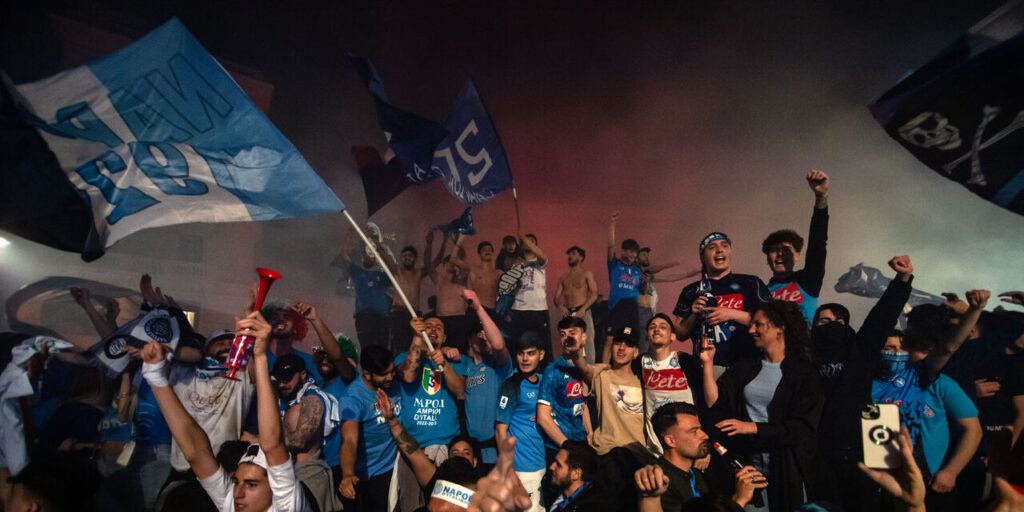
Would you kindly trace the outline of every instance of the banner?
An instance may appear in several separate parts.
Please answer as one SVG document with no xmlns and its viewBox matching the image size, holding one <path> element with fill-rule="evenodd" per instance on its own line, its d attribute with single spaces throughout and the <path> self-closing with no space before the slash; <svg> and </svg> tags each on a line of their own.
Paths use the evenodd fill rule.
<svg viewBox="0 0 1024 512">
<path fill-rule="evenodd" d="M 111 375 L 116 375 L 124 371 L 131 359 L 125 351 L 125 347 L 131 346 L 141 350 L 150 340 L 154 340 L 169 347 L 173 351 L 176 347 L 182 334 L 182 329 L 175 315 L 166 308 L 158 307 L 148 310 L 142 310 L 137 318 L 122 325 L 113 333 L 91 347 L 87 353 L 97 361 L 103 364 Z"/>
<path fill-rule="evenodd" d="M 473 83 L 469 81 L 460 94 L 446 124 L 449 135 L 434 151 L 433 169 L 440 174 L 451 194 L 466 204 L 472 206 L 488 201 L 502 191 L 513 187 L 513 182 L 510 169 L 503 146 Z"/>
<path fill-rule="evenodd" d="M 59 168 L 74 191 L 58 190 L 67 207 L 91 213 L 90 222 L 65 227 L 60 221 L 60 211 L 34 217 L 3 205 L 0 227 L 61 249 L 81 251 L 86 262 L 99 257 L 108 246 L 141 229 L 190 222 L 221 222 L 281 219 L 341 211 L 344 206 L 285 138 L 175 17 L 131 45 L 91 63 L 36 82 L 17 86 L 12 97 L 22 118 L 38 131 L 38 138 L 30 137 L 8 114 L 11 109 L 0 109 L 0 130 L 20 129 L 19 135 L 41 143 L 32 149 L 36 156 L 5 144 L 0 147 L 3 178 L 7 183 L 23 184 L 34 181 L 36 174 L 51 181 Z M 26 188 L 45 209 L 45 190 Z M 5 186 L 4 198 L 18 195 L 21 190 Z M 35 165 L 18 164 L 34 157 Z M 68 198 L 78 195 L 77 205 Z"/>
<path fill-rule="evenodd" d="M 377 149 L 371 146 L 352 146 L 352 154 L 355 159 L 363 185 L 367 204 L 367 217 L 371 216 L 407 188 L 410 183 L 405 177 L 405 172 L 399 159 L 393 158 L 385 163 Z"/>
<path fill-rule="evenodd" d="M 491 119 L 473 83 L 469 80 L 460 94 L 444 126 L 433 121 L 395 107 L 389 103 L 381 79 L 367 58 L 349 57 L 374 100 L 379 122 L 392 149 L 405 170 L 407 179 L 414 184 L 421 184 L 440 177 L 451 194 L 467 205 L 472 206 L 485 202 L 504 190 L 512 188 L 513 182 L 507 157 Z"/>
<path fill-rule="evenodd" d="M 1024 214 L 1024 98 L 1021 91 L 1024 86 L 1024 34 L 1020 33 L 1024 22 L 1024 2 L 1011 2 L 978 24 L 930 62 L 906 76 L 869 107 L 873 115 L 890 136 L 906 148 L 917 158 L 942 176 L 961 184 L 975 194 L 1015 213 Z"/>
</svg>

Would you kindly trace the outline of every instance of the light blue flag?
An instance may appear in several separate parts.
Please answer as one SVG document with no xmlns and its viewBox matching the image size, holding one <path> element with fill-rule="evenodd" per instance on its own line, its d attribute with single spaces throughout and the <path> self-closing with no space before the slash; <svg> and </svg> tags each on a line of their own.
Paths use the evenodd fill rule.
<svg viewBox="0 0 1024 512">
<path fill-rule="evenodd" d="M 464 203 L 471 206 L 486 202 L 502 191 L 513 187 L 513 180 L 505 152 L 488 113 L 473 84 L 470 80 L 461 92 L 445 125 L 450 134 L 435 148 L 432 168 L 439 173 L 450 192 Z"/>
<path fill-rule="evenodd" d="M 312 169 L 297 150 L 258 109 L 232 79 L 175 17 L 133 44 L 93 62 L 40 81 L 16 86 L 20 113 L 36 127 L 72 184 L 77 188 L 93 213 L 95 231 L 84 250 L 98 257 L 102 250 L 139 229 L 191 222 L 227 222 L 301 217 L 340 211 L 345 207 Z"/>
</svg>

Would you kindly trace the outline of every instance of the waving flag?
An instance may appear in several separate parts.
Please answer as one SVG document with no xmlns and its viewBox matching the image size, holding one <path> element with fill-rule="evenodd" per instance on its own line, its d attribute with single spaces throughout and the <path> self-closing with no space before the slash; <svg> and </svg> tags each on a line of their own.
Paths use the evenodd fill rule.
<svg viewBox="0 0 1024 512">
<path fill-rule="evenodd" d="M 449 191 L 465 204 L 473 206 L 488 201 L 502 191 L 511 188 L 513 184 L 510 168 L 502 144 L 473 83 L 469 81 L 463 89 L 446 123 L 449 135 L 434 151 L 433 169 L 441 174 Z"/>
<path fill-rule="evenodd" d="M 6 184 L 2 194 L 0 228 L 61 249 L 79 251 L 87 262 L 100 257 L 106 247 L 141 229 L 190 222 L 226 222 L 300 217 L 339 211 L 345 207 L 290 143 L 175 17 L 130 46 L 90 63 L 37 82 L 19 85 L 0 102 L 0 129 L 24 140 L 19 147 L 7 140 L 0 144 L 0 163 Z"/>
<path fill-rule="evenodd" d="M 453 220 L 450 223 L 438 225 L 437 229 L 448 234 L 451 238 L 453 242 L 457 242 L 459 235 L 476 235 L 477 231 L 473 224 L 472 208 L 466 208 L 460 217 Z"/>
<path fill-rule="evenodd" d="M 505 189 L 513 188 L 513 181 L 506 155 L 490 117 L 473 83 L 468 81 L 444 125 L 395 107 L 389 103 L 379 75 L 367 59 L 359 57 L 349 57 L 374 99 L 378 120 L 392 149 L 404 168 L 409 182 L 419 184 L 438 178 L 442 179 L 451 194 L 467 205 L 473 206 L 489 200 Z"/>
<path fill-rule="evenodd" d="M 889 135 L 937 173 L 962 185 L 977 195 L 1018 214 L 1024 214 L 1024 96 L 1024 34 L 1020 31 L 1024 23 L 1024 2 L 1009 3 L 974 27 L 933 60 L 905 77 L 870 106 L 871 112 Z"/>
</svg>

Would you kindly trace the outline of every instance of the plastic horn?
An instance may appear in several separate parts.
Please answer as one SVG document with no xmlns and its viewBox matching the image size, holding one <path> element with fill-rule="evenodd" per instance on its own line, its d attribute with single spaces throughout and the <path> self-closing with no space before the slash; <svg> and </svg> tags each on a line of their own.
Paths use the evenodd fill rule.
<svg viewBox="0 0 1024 512">
<path fill-rule="evenodd" d="M 251 350 L 256 337 L 246 334 L 236 335 L 233 343 L 226 364 L 229 369 L 228 373 L 221 377 L 233 380 L 240 380 L 234 376 L 238 370 L 245 370 Z M 282 277 L 280 273 L 266 268 L 257 268 L 256 271 L 259 277 L 259 285 L 254 306 L 254 311 L 260 310 L 272 284 Z"/>
</svg>

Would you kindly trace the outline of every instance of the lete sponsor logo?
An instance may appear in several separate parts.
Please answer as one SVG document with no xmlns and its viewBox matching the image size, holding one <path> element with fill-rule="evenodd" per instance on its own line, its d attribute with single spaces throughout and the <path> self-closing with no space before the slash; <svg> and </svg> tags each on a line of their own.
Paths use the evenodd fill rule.
<svg viewBox="0 0 1024 512">
<path fill-rule="evenodd" d="M 583 398 L 583 390 L 582 381 L 575 381 L 566 382 L 566 395 L 568 399 Z"/>
<path fill-rule="evenodd" d="M 687 378 L 680 368 L 672 368 L 664 370 L 644 370 L 644 377 L 645 385 L 648 390 L 664 390 L 668 391 L 685 390 L 689 388 Z"/>
<path fill-rule="evenodd" d="M 796 282 L 792 282 L 783 287 L 773 290 L 772 295 L 774 299 L 780 300 L 788 302 L 800 303 L 804 303 L 804 298 Z"/>
<path fill-rule="evenodd" d="M 738 293 L 733 294 L 729 294 L 716 296 L 718 308 L 720 307 L 737 310 L 743 310 L 743 305 L 744 303 L 742 294 Z"/>
</svg>

